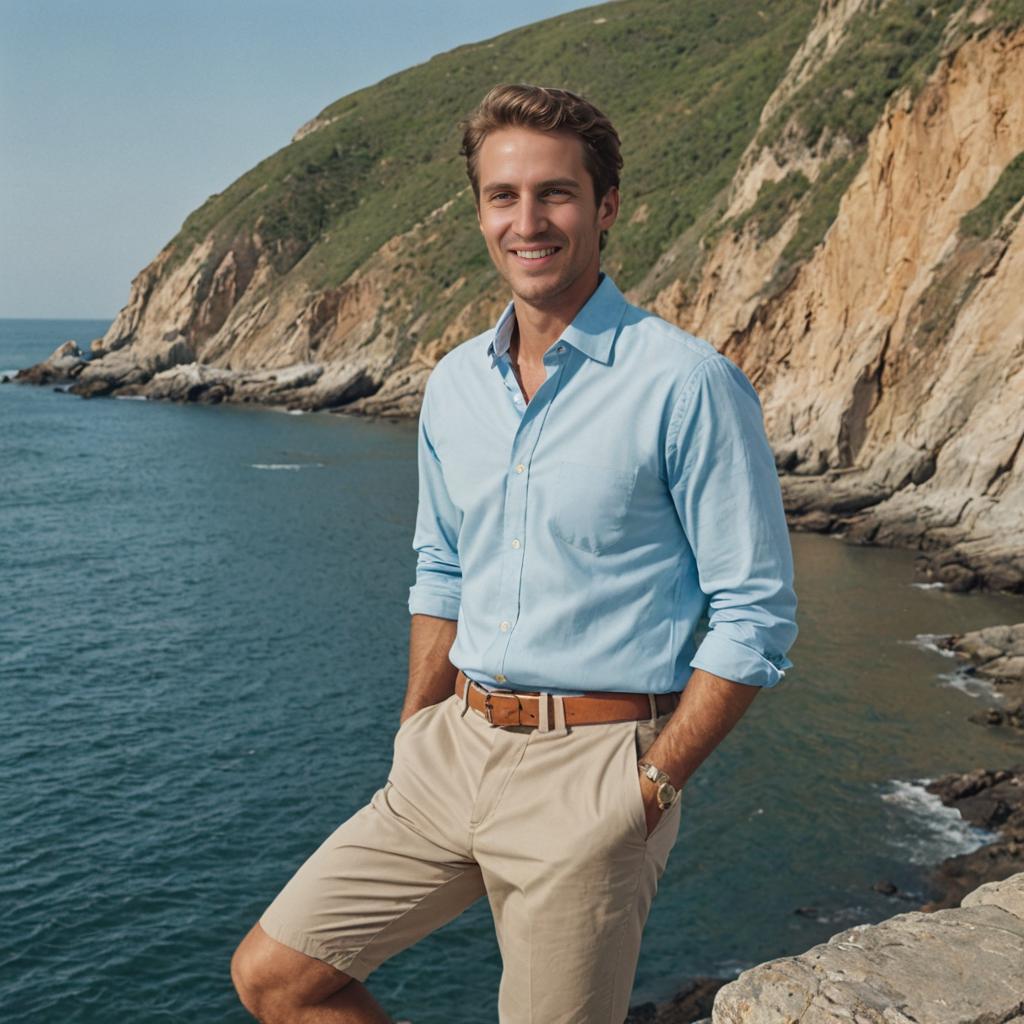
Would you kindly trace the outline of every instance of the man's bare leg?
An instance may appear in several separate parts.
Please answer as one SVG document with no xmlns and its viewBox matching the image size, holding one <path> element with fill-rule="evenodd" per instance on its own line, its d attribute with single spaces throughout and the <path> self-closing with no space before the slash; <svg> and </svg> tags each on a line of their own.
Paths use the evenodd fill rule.
<svg viewBox="0 0 1024 1024">
<path fill-rule="evenodd" d="M 264 1024 L 391 1024 L 390 1018 L 362 983 L 326 963 L 292 949 L 269 937 L 257 922 L 235 950 L 231 963 L 232 981 L 245 1008 Z"/>
</svg>

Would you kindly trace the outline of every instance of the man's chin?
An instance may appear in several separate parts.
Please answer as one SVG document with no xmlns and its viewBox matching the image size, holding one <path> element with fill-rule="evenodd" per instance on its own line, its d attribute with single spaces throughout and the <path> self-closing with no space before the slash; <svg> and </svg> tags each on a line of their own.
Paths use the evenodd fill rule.
<svg viewBox="0 0 1024 1024">
<path fill-rule="evenodd" d="M 515 295 L 533 305 L 542 306 L 557 299 L 566 289 L 566 282 L 559 277 L 549 276 L 540 276 L 534 277 L 522 274 L 511 274 L 506 277 L 506 281 Z"/>
</svg>

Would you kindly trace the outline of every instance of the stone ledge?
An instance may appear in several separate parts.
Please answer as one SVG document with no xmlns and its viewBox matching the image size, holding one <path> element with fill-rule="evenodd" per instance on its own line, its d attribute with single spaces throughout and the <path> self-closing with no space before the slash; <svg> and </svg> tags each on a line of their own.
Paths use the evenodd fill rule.
<svg viewBox="0 0 1024 1024">
<path fill-rule="evenodd" d="M 800 955 L 773 960 L 746 971 L 716 994 L 712 1024 L 998 1024 L 1024 1024 L 1024 871 L 1005 880 L 984 885 L 965 897 L 960 907 L 929 913 L 914 911 L 878 923 L 851 928 Z"/>
</svg>

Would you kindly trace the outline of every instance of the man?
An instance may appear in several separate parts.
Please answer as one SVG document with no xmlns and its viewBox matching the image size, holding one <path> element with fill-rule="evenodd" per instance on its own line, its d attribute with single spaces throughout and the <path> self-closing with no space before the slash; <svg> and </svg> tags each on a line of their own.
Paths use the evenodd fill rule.
<svg viewBox="0 0 1024 1024">
<path fill-rule="evenodd" d="M 381 962 L 488 896 L 503 962 L 498 1011 L 502 1024 L 618 1024 L 626 1016 L 644 922 L 680 824 L 679 790 L 760 692 L 781 679 L 796 632 L 791 556 L 777 477 L 756 394 L 743 374 L 712 346 L 629 304 L 600 266 L 600 249 L 619 211 L 619 140 L 609 120 L 585 100 L 562 90 L 503 85 L 491 91 L 465 126 L 463 150 L 489 255 L 514 296 L 496 328 L 458 347 L 439 362 L 428 381 L 420 418 L 416 582 L 410 593 L 411 628 L 408 688 L 388 782 L 308 859 L 240 944 L 232 972 L 243 1003 L 263 1021 L 384 1022 L 387 1016 L 362 982 Z M 698 647 L 693 631 L 707 609 L 709 630 Z M 461 961 L 444 969 L 473 970 Z"/>
</svg>

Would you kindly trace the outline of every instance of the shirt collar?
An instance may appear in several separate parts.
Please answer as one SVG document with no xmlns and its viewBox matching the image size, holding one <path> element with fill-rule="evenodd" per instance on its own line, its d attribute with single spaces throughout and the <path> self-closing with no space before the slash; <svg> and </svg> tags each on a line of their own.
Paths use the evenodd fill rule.
<svg viewBox="0 0 1024 1024">
<path fill-rule="evenodd" d="M 559 339 L 578 349 L 592 359 L 607 364 L 610 358 L 612 345 L 627 305 L 625 298 L 610 276 L 602 272 L 597 288 Z M 499 318 L 494 330 L 494 336 L 487 349 L 492 361 L 492 366 L 508 351 L 515 324 L 514 303 L 510 302 Z"/>
</svg>

